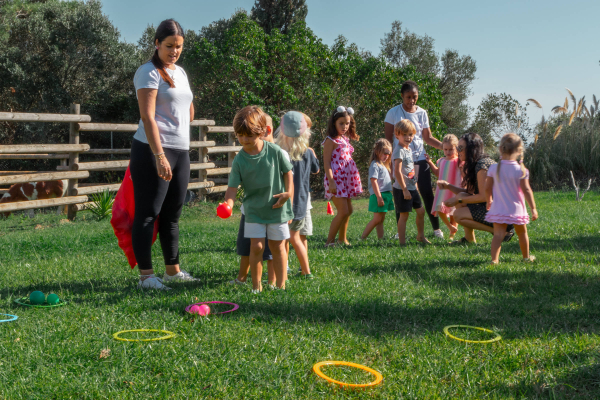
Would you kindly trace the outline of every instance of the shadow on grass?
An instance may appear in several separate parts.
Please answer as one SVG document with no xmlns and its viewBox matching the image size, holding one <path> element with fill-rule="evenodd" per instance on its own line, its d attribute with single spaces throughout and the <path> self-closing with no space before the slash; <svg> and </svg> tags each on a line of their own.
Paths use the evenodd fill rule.
<svg viewBox="0 0 600 400">
<path fill-rule="evenodd" d="M 559 356 L 542 360 L 540 364 L 549 366 L 558 365 L 567 365 L 573 368 L 569 368 L 562 374 L 557 376 L 544 374 L 543 367 L 534 367 L 535 371 L 531 377 L 522 380 L 514 384 L 497 387 L 490 387 L 485 391 L 490 392 L 495 391 L 519 398 L 536 399 L 600 399 L 600 355 L 596 354 L 595 361 L 589 366 L 590 352 L 581 352 L 579 353 L 563 354 Z"/>
</svg>

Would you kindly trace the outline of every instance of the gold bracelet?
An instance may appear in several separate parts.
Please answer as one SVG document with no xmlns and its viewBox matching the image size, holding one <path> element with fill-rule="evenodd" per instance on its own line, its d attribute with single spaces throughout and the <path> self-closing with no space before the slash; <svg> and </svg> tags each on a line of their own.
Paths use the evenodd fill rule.
<svg viewBox="0 0 600 400">
<path fill-rule="evenodd" d="M 161 160 L 165 157 L 162 156 L 166 153 L 163 152 L 161 153 L 155 154 L 153 155 L 159 159 L 157 160 Z"/>
</svg>

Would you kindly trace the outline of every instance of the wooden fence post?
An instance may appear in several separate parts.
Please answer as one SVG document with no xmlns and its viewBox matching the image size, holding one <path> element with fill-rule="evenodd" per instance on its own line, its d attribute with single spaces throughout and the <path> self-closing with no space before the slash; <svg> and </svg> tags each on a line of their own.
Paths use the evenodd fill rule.
<svg viewBox="0 0 600 400">
<path fill-rule="evenodd" d="M 236 138 L 235 133 L 228 133 L 228 146 L 234 146 L 236 145 L 235 140 L 236 142 Z M 232 167 L 233 160 L 235 157 L 236 153 L 234 152 L 228 152 L 228 167 Z"/>
<path fill-rule="evenodd" d="M 70 133 L 69 142 L 71 144 L 79 144 L 79 128 L 78 123 L 72 122 L 69 125 L 69 135 Z M 78 179 L 68 179 L 68 189 L 66 194 L 69 196 L 74 196 L 78 185 Z M 71 152 L 69 156 L 69 166 L 71 170 L 74 170 L 75 166 L 79 161 L 79 153 L 75 152 Z M 76 206 L 70 205 L 68 208 L 68 216 L 69 220 L 74 220 L 76 216 L 78 210 Z M 71 104 L 71 114 L 80 114 L 80 104 Z"/>
<path fill-rule="evenodd" d="M 203 163 L 208 163 L 209 158 L 208 157 L 208 147 L 202 147 L 198 149 L 199 151 L 199 161 Z M 200 134 L 199 141 L 207 141 L 208 135 L 207 136 L 208 130 L 208 126 L 201 126 L 200 129 Z M 207 172 L 206 168 L 199 171 L 199 180 L 203 182 L 207 182 L 208 178 Z M 199 200 L 206 201 L 206 195 L 203 189 L 198 190 Z"/>
</svg>

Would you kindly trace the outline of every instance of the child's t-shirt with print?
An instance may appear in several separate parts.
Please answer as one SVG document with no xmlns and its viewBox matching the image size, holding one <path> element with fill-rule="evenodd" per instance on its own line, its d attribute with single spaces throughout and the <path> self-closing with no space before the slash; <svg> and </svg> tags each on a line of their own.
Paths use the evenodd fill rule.
<svg viewBox="0 0 600 400">
<path fill-rule="evenodd" d="M 401 161 L 401 171 L 407 190 L 416 190 L 416 183 L 414 167 L 413 156 L 412 152 L 410 148 L 405 148 L 398 144 L 393 151 L 392 157 L 392 161 L 395 166 L 395 160 L 398 159 Z M 399 178 L 395 175 L 395 181 L 392 187 L 403 190 L 402 189 L 399 183 Z M 394 166 L 394 175 L 396 170 Z"/>
<path fill-rule="evenodd" d="M 272 196 L 285 192 L 284 180 L 282 175 L 292 170 L 292 165 L 286 158 L 279 146 L 265 141 L 262 151 L 256 155 L 250 155 L 243 150 L 234 158 L 228 184 L 229 187 L 237 187 L 241 185 L 244 191 L 243 203 L 246 221 L 250 223 L 271 224 L 279 224 L 293 219 L 292 205 L 289 200 L 280 208 L 275 209 L 271 208 L 278 200 Z"/>
<path fill-rule="evenodd" d="M 377 183 L 379 188 L 380 193 L 392 191 L 392 184 L 390 175 L 386 167 L 375 161 L 372 161 L 368 173 L 368 188 L 371 195 L 375 194 L 372 183 L 371 179 L 373 178 L 377 179 Z"/>
</svg>

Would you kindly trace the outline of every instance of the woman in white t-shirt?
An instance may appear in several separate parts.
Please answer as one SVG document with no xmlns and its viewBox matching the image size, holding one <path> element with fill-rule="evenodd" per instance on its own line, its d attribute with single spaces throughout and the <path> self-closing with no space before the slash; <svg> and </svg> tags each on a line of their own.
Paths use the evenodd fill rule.
<svg viewBox="0 0 600 400">
<path fill-rule="evenodd" d="M 403 103 L 389 110 L 385 119 L 385 136 L 388 141 L 393 142 L 394 149 L 398 144 L 398 140 L 394 136 L 394 125 L 403 119 L 409 119 L 416 126 L 416 133 L 410 147 L 412 151 L 417 177 L 418 188 L 421 195 L 436 237 L 443 238 L 443 234 L 440 228 L 438 217 L 433 216 L 431 212 L 434 200 L 434 193 L 432 188 L 431 175 L 431 170 L 425 158 L 425 154 L 424 143 L 442 150 L 442 143 L 431 134 L 428 116 L 426 111 L 416 105 L 418 98 L 418 87 L 416 83 L 412 81 L 405 81 L 400 90 Z M 400 219 L 398 211 L 400 208 L 396 204 L 396 220 Z"/>
<path fill-rule="evenodd" d="M 183 49 L 184 31 L 176 21 L 169 19 L 160 23 L 155 34 L 155 52 L 152 59 L 138 68 L 134 80 L 141 116 L 138 129 L 134 136 L 131 153 L 130 170 L 134 188 L 135 214 L 132 230 L 132 244 L 140 272 L 139 288 L 168 290 L 163 281 L 185 281 L 196 280 L 179 267 L 179 221 L 189 181 L 190 171 L 189 146 L 190 138 L 190 121 L 194 118 L 193 97 L 185 71 L 175 64 Z M 154 276 L 151 258 L 151 251 L 154 223 L 159 217 L 159 234 L 166 270 L 163 280 Z"/>
</svg>

